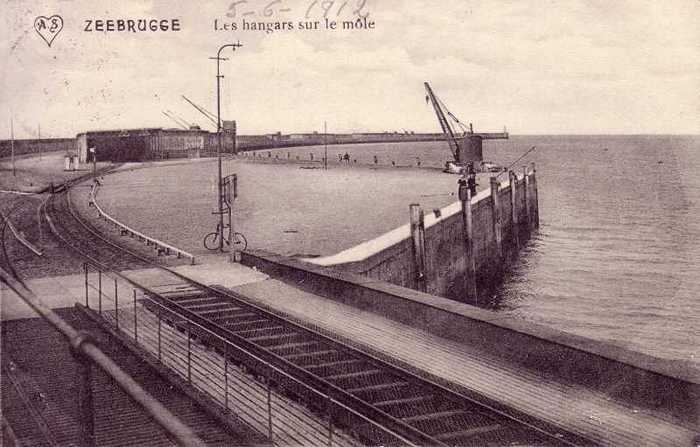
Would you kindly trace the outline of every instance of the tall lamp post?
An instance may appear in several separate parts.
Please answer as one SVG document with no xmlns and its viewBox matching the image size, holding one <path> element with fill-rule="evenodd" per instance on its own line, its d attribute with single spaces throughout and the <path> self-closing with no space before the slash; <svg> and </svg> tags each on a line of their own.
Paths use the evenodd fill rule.
<svg viewBox="0 0 700 447">
<path fill-rule="evenodd" d="M 217 126 L 218 146 L 217 150 L 218 166 L 218 205 L 219 223 L 218 227 L 219 235 L 219 252 L 223 252 L 224 220 L 223 215 L 222 176 L 222 157 L 221 159 L 222 143 L 221 133 L 222 129 L 220 96 L 220 84 L 223 77 L 220 73 L 220 60 L 229 60 L 221 57 L 221 51 L 228 47 L 231 47 L 233 51 L 242 46 L 240 42 L 222 45 L 218 50 L 216 58 L 209 58 L 217 60 Z"/>
</svg>

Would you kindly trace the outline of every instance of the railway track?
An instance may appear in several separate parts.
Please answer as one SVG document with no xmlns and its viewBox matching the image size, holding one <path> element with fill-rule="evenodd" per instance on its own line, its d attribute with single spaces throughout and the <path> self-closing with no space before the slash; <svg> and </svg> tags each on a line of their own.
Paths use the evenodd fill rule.
<svg viewBox="0 0 700 447">
<path fill-rule="evenodd" d="M 79 257 L 105 269 L 118 271 L 130 269 L 157 266 L 161 266 L 163 262 L 155 256 L 150 256 L 125 247 L 114 242 L 100 233 L 95 227 L 87 222 L 78 215 L 72 206 L 70 187 L 64 191 L 54 195 L 44 203 L 44 213 L 53 233 L 63 245 L 67 247 Z"/>
<path fill-rule="evenodd" d="M 0 210 L 0 268 L 4 269 L 20 282 L 22 279 L 16 270 L 8 249 L 7 238 L 11 237 L 8 223 L 13 214 L 19 210 L 22 204 L 18 199 L 8 201 L 8 203 L 4 208 L 4 210 Z"/>
<path fill-rule="evenodd" d="M 398 443 L 385 432 L 366 422 L 370 420 L 416 445 L 448 446 L 552 446 L 593 445 L 586 440 L 477 395 L 461 393 L 448 389 L 256 306 L 231 291 L 201 284 L 136 253 L 123 251 L 120 247 L 107 240 L 78 217 L 72 209 L 68 192 L 57 202 L 53 200 L 46 206 L 56 235 L 82 257 L 102 269 L 117 270 L 138 265 L 158 266 L 162 271 L 156 284 L 139 284 L 123 275 L 158 305 L 144 306 L 168 324 L 217 351 L 252 374 L 266 377 L 291 397 L 303 403 L 323 417 L 331 418 L 335 425 L 366 445 L 390 445 Z M 289 376 L 331 398 L 353 411 L 327 414 L 328 407 L 305 397 L 305 392 L 288 380 Z M 222 338 L 240 348 L 246 355 L 231 354 L 221 342 Z M 286 374 L 275 376 L 266 365 L 272 365 Z M 206 332 L 191 328 L 188 322 L 194 322 Z"/>
</svg>

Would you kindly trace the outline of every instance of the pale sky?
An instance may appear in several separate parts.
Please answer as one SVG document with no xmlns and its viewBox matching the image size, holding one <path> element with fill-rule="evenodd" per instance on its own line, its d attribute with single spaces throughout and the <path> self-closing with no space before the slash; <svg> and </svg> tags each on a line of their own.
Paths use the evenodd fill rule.
<svg viewBox="0 0 700 447">
<path fill-rule="evenodd" d="M 69 137 L 86 130 L 143 127 L 176 127 L 161 112 L 167 109 L 210 130 L 209 122 L 179 97 L 184 94 L 214 113 L 216 108 L 214 55 L 220 45 L 238 40 L 244 45 L 234 53 L 226 49 L 223 65 L 222 119 L 237 119 L 240 134 L 322 130 L 325 120 L 331 132 L 368 131 L 439 131 L 439 126 L 431 107 L 426 104 L 423 82 L 428 80 L 442 101 L 464 122 L 473 121 L 476 131 L 500 130 L 505 126 L 514 134 L 700 133 L 700 0 L 644 1 L 607 0 L 567 1 L 366 0 L 365 11 L 376 24 L 374 30 L 258 31 L 214 31 L 214 21 L 241 24 L 242 12 L 259 11 L 246 21 L 292 21 L 295 28 L 312 5 L 311 20 L 322 20 L 321 1 L 305 0 L 280 0 L 272 7 L 291 9 L 266 18 L 258 14 L 272 0 L 250 0 L 237 6 L 237 18 L 226 17 L 231 1 L 28 1 L 2 0 L 0 91 L 0 138 L 8 138 L 12 112 L 16 138 L 35 138 L 40 123 L 42 136 Z M 180 32 L 83 32 L 86 19 L 143 19 L 180 19 Z M 49 48 L 33 28 L 35 16 L 61 14 L 65 25 Z M 341 15 L 347 19 L 361 0 L 349 0 Z M 332 6 L 337 9 L 344 3 L 338 0 Z"/>
</svg>

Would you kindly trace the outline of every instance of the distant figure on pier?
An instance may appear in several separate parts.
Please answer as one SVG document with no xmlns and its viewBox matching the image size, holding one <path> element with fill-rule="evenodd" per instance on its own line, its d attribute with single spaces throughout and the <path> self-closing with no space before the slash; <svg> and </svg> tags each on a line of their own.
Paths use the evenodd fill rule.
<svg viewBox="0 0 700 447">
<path fill-rule="evenodd" d="M 375 155 L 373 156 L 374 164 L 378 164 L 378 159 L 377 155 Z"/>
<path fill-rule="evenodd" d="M 342 154 L 337 154 L 339 158 L 339 163 L 342 163 L 343 159 L 343 158 Z"/>
<path fill-rule="evenodd" d="M 416 157 L 416 163 L 419 168 L 421 166 L 421 162 L 420 157 Z"/>
<path fill-rule="evenodd" d="M 348 164 L 350 164 L 350 157 L 348 153 L 346 152 L 343 157 L 343 160 Z"/>
</svg>

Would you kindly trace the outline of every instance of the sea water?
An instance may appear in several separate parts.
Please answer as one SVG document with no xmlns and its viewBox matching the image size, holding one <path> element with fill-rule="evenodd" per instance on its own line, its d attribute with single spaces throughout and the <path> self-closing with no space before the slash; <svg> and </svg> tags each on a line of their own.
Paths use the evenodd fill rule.
<svg viewBox="0 0 700 447">
<path fill-rule="evenodd" d="M 523 164 L 536 162 L 539 193 L 540 228 L 525 248 L 488 304 L 492 309 L 568 332 L 612 343 L 660 357 L 689 360 L 699 363 L 700 329 L 700 136 L 515 136 L 508 140 L 484 141 L 484 158 L 507 167 L 534 145 L 535 150 L 512 168 L 521 172 Z M 441 168 L 450 157 L 446 142 L 328 146 L 329 160 L 336 162 L 339 154 L 349 153 L 352 163 L 373 164 L 375 155 L 380 165 L 415 166 Z M 294 155 L 313 151 L 317 160 L 322 157 L 324 147 L 313 147 L 306 151 L 292 150 Z"/>
</svg>

